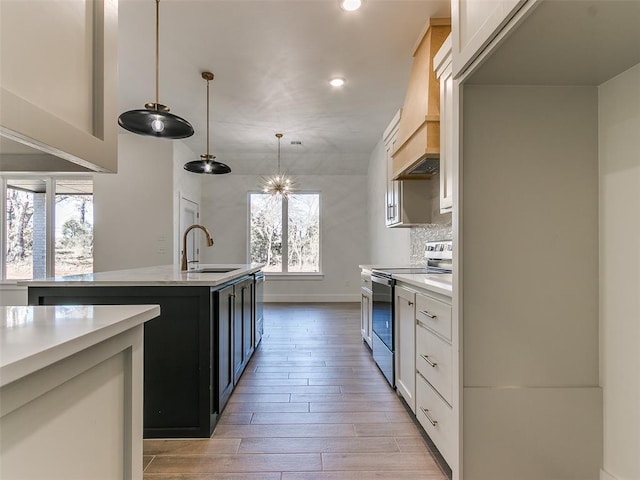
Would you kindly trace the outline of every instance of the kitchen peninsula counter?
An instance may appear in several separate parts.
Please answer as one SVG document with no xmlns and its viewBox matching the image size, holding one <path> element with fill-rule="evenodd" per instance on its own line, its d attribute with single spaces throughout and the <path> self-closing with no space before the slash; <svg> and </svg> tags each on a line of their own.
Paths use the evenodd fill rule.
<svg viewBox="0 0 640 480">
<path fill-rule="evenodd" d="M 160 308 L 155 305 L 101 306 L 18 306 L 0 307 L 0 478 L 91 478 L 99 471 L 103 477 L 142 479 L 143 351 L 143 324 L 159 316 Z"/>
<path fill-rule="evenodd" d="M 21 282 L 28 287 L 28 305 L 160 305 L 161 315 L 144 325 L 144 438 L 206 438 L 211 435 L 221 413 L 260 339 L 262 303 L 261 264 L 202 264 L 197 269 L 183 272 L 178 266 L 169 265 L 51 278 Z"/>
</svg>

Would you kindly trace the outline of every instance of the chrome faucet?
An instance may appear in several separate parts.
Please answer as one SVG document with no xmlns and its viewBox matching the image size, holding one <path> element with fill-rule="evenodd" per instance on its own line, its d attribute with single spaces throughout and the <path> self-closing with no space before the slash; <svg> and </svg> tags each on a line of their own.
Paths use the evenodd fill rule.
<svg viewBox="0 0 640 480">
<path fill-rule="evenodd" d="M 207 246 L 211 247 L 214 243 L 210 233 L 207 228 L 201 225 L 197 224 L 193 224 L 186 229 L 183 236 L 183 248 L 181 262 L 181 271 L 188 271 L 187 250 L 187 235 L 192 229 L 199 228 L 204 232 L 206 236 Z"/>
</svg>

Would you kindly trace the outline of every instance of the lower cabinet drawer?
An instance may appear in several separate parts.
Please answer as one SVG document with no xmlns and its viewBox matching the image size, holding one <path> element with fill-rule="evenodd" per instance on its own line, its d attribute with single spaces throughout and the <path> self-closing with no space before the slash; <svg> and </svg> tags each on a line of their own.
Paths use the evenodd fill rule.
<svg viewBox="0 0 640 480">
<path fill-rule="evenodd" d="M 416 378 L 416 417 L 440 452 L 447 462 L 451 465 L 454 442 L 456 437 L 454 429 L 455 428 L 452 408 L 444 401 L 421 375 L 417 373 Z"/>
<path fill-rule="evenodd" d="M 418 324 L 416 327 L 416 368 L 431 384 L 449 404 L 452 404 L 452 370 L 453 350 L 451 345 L 426 328 Z"/>
<path fill-rule="evenodd" d="M 452 309 L 451 305 L 442 302 L 436 299 L 426 295 L 418 293 L 416 296 L 416 320 L 432 329 L 444 338 L 448 340 L 452 340 Z"/>
</svg>

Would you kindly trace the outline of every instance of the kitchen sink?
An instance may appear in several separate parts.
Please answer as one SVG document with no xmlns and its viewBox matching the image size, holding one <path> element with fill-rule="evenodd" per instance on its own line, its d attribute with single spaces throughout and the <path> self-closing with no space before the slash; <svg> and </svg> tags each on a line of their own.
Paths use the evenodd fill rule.
<svg viewBox="0 0 640 480">
<path fill-rule="evenodd" d="M 203 268 L 191 270 L 190 272 L 201 273 L 226 273 L 231 272 L 240 269 L 236 267 L 203 267 Z"/>
</svg>

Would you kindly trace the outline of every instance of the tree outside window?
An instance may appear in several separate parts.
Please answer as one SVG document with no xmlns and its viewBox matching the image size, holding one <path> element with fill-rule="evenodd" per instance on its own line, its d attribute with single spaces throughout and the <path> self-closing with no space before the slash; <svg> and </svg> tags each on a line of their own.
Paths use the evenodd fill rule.
<svg viewBox="0 0 640 480">
<path fill-rule="evenodd" d="M 93 269 L 93 194 L 56 194 L 56 218 L 55 241 L 55 276 L 91 273 Z"/>
<path fill-rule="evenodd" d="M 5 279 L 26 279 L 75 274 L 91 273 L 93 269 L 93 181 L 85 178 L 71 179 L 26 177 L 24 178 L 10 178 L 0 185 L 5 201 L 5 211 L 0 213 L 2 219 L 5 249 L 1 259 Z"/>
<path fill-rule="evenodd" d="M 15 188 L 7 188 L 6 197 L 6 268 L 6 279 L 19 279 L 32 278 L 32 272 L 34 268 L 33 261 L 34 225 L 34 205 L 37 194 Z"/>
<path fill-rule="evenodd" d="M 264 271 L 278 273 L 320 273 L 320 195 L 316 193 L 295 193 L 286 198 L 256 193 L 250 195 L 250 261 L 265 264 Z"/>
</svg>

